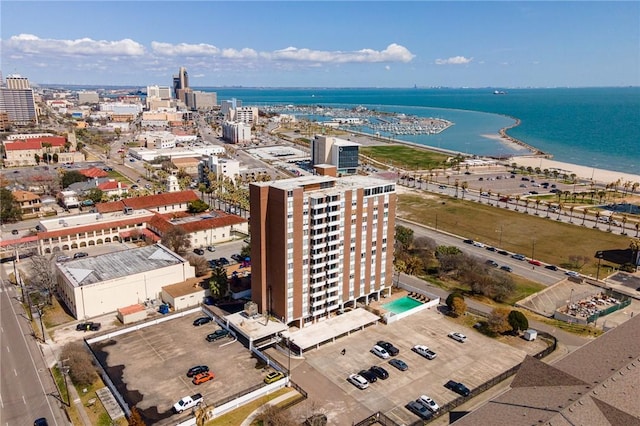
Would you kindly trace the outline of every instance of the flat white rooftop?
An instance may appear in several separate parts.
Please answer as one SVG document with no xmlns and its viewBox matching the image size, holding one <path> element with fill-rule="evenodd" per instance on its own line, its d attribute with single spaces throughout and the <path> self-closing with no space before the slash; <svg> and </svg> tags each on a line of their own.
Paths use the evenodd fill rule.
<svg viewBox="0 0 640 426">
<path fill-rule="evenodd" d="M 67 228 L 72 228 L 81 226 L 112 222 L 117 220 L 137 218 L 142 218 L 146 216 L 153 216 L 153 213 L 146 210 L 135 210 L 130 214 L 125 215 L 123 212 L 99 213 L 92 213 L 69 216 L 60 217 L 53 219 L 41 220 L 40 223 L 46 231 L 52 231 Z"/>
</svg>

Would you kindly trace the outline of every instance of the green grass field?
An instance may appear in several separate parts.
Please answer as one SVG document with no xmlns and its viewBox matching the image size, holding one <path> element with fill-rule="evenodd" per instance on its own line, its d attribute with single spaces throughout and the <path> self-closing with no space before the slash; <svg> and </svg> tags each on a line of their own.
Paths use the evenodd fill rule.
<svg viewBox="0 0 640 426">
<path fill-rule="evenodd" d="M 398 215 L 403 218 L 430 226 L 490 245 L 560 266 L 569 267 L 570 263 L 569 256 L 584 256 L 588 258 L 587 263 L 578 270 L 582 273 L 595 276 L 597 265 L 595 253 L 600 250 L 625 250 L 629 248 L 630 238 L 556 221 L 542 217 L 514 212 L 510 210 L 483 205 L 472 201 L 434 195 L 423 196 L 417 195 L 399 195 Z M 606 268 L 611 266 L 603 262 L 602 267 Z"/>
<path fill-rule="evenodd" d="M 442 167 L 443 162 L 451 156 L 422 149 L 414 148 L 403 145 L 383 145 L 379 146 L 361 147 L 359 153 L 378 161 L 408 170 L 426 170 L 433 168 Z"/>
</svg>

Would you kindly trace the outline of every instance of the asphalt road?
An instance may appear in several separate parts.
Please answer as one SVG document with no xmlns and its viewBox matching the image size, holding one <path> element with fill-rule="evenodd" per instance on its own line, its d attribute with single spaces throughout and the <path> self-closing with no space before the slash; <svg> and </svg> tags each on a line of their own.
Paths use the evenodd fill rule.
<svg viewBox="0 0 640 426">
<path fill-rule="evenodd" d="M 18 294 L 12 285 L 3 280 L 0 284 L 0 337 L 2 341 L 0 359 L 1 363 L 0 376 L 0 425 L 31 425 L 36 418 L 46 417 L 50 425 L 65 425 L 69 424 L 61 410 L 58 392 L 46 367 L 37 343 L 31 334 L 30 323 L 17 299 Z"/>
</svg>

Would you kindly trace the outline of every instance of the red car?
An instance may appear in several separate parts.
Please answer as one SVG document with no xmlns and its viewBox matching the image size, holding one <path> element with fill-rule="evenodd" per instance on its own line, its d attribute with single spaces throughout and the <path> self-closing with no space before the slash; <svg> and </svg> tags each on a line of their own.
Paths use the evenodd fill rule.
<svg viewBox="0 0 640 426">
<path fill-rule="evenodd" d="M 192 383 L 196 385 L 198 385 L 214 379 L 214 373 L 210 371 L 198 374 L 193 378 Z"/>
<path fill-rule="evenodd" d="M 540 266 L 542 265 L 540 261 L 532 259 L 533 260 L 529 260 L 529 263 L 536 266 Z"/>
</svg>

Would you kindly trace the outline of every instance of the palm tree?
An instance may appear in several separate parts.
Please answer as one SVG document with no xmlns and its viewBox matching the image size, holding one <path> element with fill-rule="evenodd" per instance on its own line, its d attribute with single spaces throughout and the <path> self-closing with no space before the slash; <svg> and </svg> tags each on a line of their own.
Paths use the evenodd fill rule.
<svg viewBox="0 0 640 426">
<path fill-rule="evenodd" d="M 481 198 L 483 191 L 483 189 L 484 188 L 480 187 L 478 195 L 478 202 L 481 202 Z"/>
<path fill-rule="evenodd" d="M 467 181 L 463 181 L 461 185 L 462 189 L 462 199 L 464 199 L 464 196 L 466 192 L 468 187 L 468 183 Z"/>
<path fill-rule="evenodd" d="M 562 210 L 564 206 L 563 203 L 559 203 L 558 206 L 558 216 L 556 220 L 560 221 L 560 217 L 562 213 Z"/>
<path fill-rule="evenodd" d="M 491 205 L 491 199 L 492 191 L 490 190 L 487 191 L 488 204 Z"/>
<path fill-rule="evenodd" d="M 573 223 L 572 218 L 573 218 L 573 214 L 575 207 L 574 205 L 571 205 L 569 209 L 570 211 L 570 216 L 569 223 Z"/>
<path fill-rule="evenodd" d="M 596 210 L 595 213 L 595 222 L 593 228 L 598 228 L 598 224 L 597 226 L 601 213 L 600 212 L 600 210 Z"/>
<path fill-rule="evenodd" d="M 622 216 L 621 220 L 622 224 L 622 235 L 627 235 L 626 230 L 627 216 Z"/>
<path fill-rule="evenodd" d="M 587 213 L 589 212 L 587 208 L 584 208 L 583 211 L 583 215 L 582 224 L 580 225 L 584 226 L 586 218 Z"/>
<path fill-rule="evenodd" d="M 454 183 L 455 189 L 455 196 L 457 199 L 458 195 L 458 191 L 459 185 L 460 184 L 458 179 L 455 179 Z"/>
<path fill-rule="evenodd" d="M 513 210 L 518 211 L 519 211 L 519 202 L 521 198 L 521 196 L 520 195 L 516 195 L 515 198 L 516 202 L 515 203 L 515 209 Z"/>
<path fill-rule="evenodd" d="M 538 211 L 539 205 L 541 201 L 540 199 L 536 199 L 535 202 L 535 213 L 533 213 L 537 216 L 539 215 Z"/>
<path fill-rule="evenodd" d="M 636 222 L 634 226 L 636 230 L 636 237 L 637 239 L 640 233 L 640 223 L 638 222 Z"/>
</svg>

